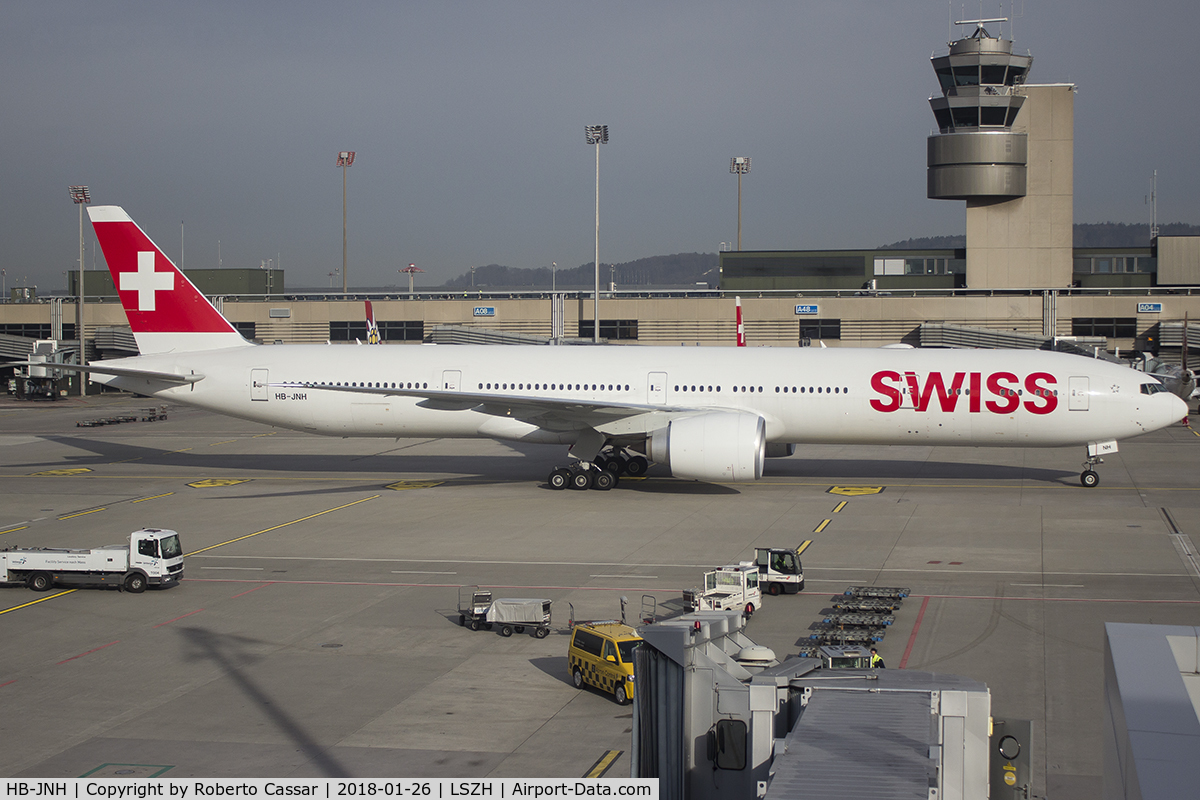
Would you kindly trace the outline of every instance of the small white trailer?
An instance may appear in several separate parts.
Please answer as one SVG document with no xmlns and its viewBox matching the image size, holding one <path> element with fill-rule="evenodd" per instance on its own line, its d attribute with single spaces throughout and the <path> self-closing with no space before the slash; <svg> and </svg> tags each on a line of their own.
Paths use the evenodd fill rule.
<svg viewBox="0 0 1200 800">
<path fill-rule="evenodd" d="M 147 528 L 131 533 L 128 544 L 118 544 L 88 549 L 46 548 L 8 548 L 0 551 L 0 574 L 7 583 L 23 583 L 34 591 L 47 591 L 55 585 L 114 585 L 136 594 L 151 586 L 171 586 L 183 578 L 183 555 L 178 534 L 171 530 Z"/>
<path fill-rule="evenodd" d="M 759 584 L 759 572 L 757 564 L 753 562 L 741 562 L 736 564 L 719 567 L 704 574 L 705 585 L 703 589 L 685 590 L 683 594 L 683 601 L 695 611 L 721 610 L 719 611 L 741 610 L 748 618 L 761 603 L 762 596 Z"/>
</svg>

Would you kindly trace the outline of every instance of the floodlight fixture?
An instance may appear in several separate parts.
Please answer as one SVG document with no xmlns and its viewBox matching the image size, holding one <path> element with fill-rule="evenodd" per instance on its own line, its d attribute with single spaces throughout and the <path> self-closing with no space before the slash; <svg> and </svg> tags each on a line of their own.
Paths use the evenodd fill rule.
<svg viewBox="0 0 1200 800">
<path fill-rule="evenodd" d="M 414 277 L 416 273 L 423 273 L 423 270 L 410 263 L 407 267 L 399 269 L 399 272 L 408 274 L 409 282 L 409 294 L 411 295 L 414 291 Z"/>
<path fill-rule="evenodd" d="M 608 143 L 608 125 L 593 125 L 591 126 L 585 126 L 585 136 L 588 145 Z"/>
<path fill-rule="evenodd" d="M 74 203 L 78 204 L 91 202 L 90 194 L 88 186 L 69 186 L 70 195 Z"/>
</svg>

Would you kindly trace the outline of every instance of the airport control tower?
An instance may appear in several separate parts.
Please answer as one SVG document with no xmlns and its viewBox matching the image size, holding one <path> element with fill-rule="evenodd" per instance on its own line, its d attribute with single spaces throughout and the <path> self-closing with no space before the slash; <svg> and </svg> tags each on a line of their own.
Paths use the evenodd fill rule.
<svg viewBox="0 0 1200 800">
<path fill-rule="evenodd" d="M 928 138 L 927 194 L 929 198 L 967 201 L 967 286 L 971 288 L 1054 288 L 1070 286 L 1072 271 L 1073 177 L 1073 85 L 1027 85 L 1032 56 L 1014 55 L 1012 40 L 992 37 L 985 26 L 999 30 L 1006 18 L 958 21 L 954 24 L 975 27 L 972 35 L 949 43 L 949 53 L 931 59 L 943 95 L 929 98 L 940 131 Z"/>
</svg>

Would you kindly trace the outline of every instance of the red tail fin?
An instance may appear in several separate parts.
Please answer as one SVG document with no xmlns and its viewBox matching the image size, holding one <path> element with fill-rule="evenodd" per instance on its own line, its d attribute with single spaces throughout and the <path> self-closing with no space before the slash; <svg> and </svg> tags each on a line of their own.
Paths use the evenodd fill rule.
<svg viewBox="0 0 1200 800">
<path fill-rule="evenodd" d="M 249 344 L 150 239 L 122 208 L 114 206 L 94 206 L 88 208 L 88 213 L 140 351 L 144 354 L 215 349 Z"/>
</svg>

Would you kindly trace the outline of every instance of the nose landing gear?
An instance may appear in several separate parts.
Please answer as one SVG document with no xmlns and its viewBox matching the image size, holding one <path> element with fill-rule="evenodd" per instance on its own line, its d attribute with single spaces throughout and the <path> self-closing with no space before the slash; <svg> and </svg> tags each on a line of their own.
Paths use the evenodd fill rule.
<svg viewBox="0 0 1200 800">
<path fill-rule="evenodd" d="M 1099 475 L 1091 468 L 1097 465 L 1104 463 L 1102 458 L 1098 456 L 1089 456 L 1083 465 L 1084 469 L 1080 476 L 1081 485 L 1087 488 L 1093 488 L 1099 484 Z"/>
</svg>

